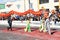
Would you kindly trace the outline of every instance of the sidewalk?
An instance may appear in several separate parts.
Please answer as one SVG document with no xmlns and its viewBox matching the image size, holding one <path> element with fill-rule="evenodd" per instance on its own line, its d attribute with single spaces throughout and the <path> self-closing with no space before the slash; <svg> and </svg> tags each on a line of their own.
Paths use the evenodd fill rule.
<svg viewBox="0 0 60 40">
<path fill-rule="evenodd" d="M 52 35 L 50 35 L 47 33 L 40 32 L 34 25 L 32 29 L 31 27 L 32 32 L 24 32 L 24 27 L 26 26 L 22 26 L 18 24 L 19 25 L 13 25 L 14 29 L 13 27 L 13 31 L 8 31 L 7 28 L 8 26 L 7 21 L 4 21 L 0 22 L 0 40 L 60 40 L 60 30 L 51 30 Z M 60 28 L 60 23 L 55 24 L 57 25 L 53 25 L 56 26 L 51 28 L 58 28 L 56 29 Z"/>
</svg>

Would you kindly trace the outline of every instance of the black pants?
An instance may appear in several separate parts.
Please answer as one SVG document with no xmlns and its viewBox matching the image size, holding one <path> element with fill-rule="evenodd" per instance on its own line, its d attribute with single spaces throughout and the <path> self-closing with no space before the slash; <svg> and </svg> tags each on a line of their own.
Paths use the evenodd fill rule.
<svg viewBox="0 0 60 40">
<path fill-rule="evenodd" d="M 57 20 L 59 23 L 60 20 L 56 19 L 55 20 L 55 25 Z"/>
<path fill-rule="evenodd" d="M 57 19 L 56 18 L 54 23 L 56 24 Z"/>
<path fill-rule="evenodd" d="M 8 23 L 9 25 L 8 30 L 11 29 L 12 31 L 12 23 Z"/>
</svg>

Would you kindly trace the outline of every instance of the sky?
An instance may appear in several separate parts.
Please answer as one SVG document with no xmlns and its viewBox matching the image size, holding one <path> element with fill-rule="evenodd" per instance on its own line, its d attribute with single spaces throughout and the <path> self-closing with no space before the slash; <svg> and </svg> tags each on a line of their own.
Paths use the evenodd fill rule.
<svg viewBox="0 0 60 40">
<path fill-rule="evenodd" d="M 0 5 L 2 3 L 3 4 L 7 2 L 15 1 L 19 1 L 17 0 L 0 0 Z"/>
</svg>

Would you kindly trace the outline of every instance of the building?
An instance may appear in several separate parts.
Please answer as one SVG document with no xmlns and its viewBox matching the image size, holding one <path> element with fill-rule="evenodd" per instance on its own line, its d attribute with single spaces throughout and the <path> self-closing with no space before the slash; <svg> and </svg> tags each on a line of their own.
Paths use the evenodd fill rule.
<svg viewBox="0 0 60 40">
<path fill-rule="evenodd" d="M 42 6 L 46 9 L 49 9 L 50 11 L 53 10 L 58 10 L 59 8 L 59 0 L 39 0 L 39 6 L 40 10 Z"/>
<path fill-rule="evenodd" d="M 5 4 L 3 4 L 3 6 L 2 6 L 2 4 L 0 4 L 1 5 L 0 7 L 0 12 L 9 12 L 9 11 L 14 10 L 14 11 L 23 12 L 26 11 L 30 9 L 34 10 L 34 11 L 38 11 L 38 3 L 37 0 L 33 0 L 33 1 L 32 0 L 18 0 L 18 1 L 14 1 L 14 2 L 7 2 Z M 1 7 L 3 7 L 2 9 Z M 34 2 L 34 1 L 36 1 Z"/>
<path fill-rule="evenodd" d="M 46 9 L 50 10 L 50 11 L 54 9 L 54 10 L 58 10 L 59 8 L 59 0 L 16 0 L 18 1 L 11 2 L 7 2 L 4 4 L 0 4 L 0 12 L 7 12 L 12 10 L 20 12 L 23 12 L 28 10 L 31 9 L 35 11 L 37 11 L 43 7 Z"/>
</svg>

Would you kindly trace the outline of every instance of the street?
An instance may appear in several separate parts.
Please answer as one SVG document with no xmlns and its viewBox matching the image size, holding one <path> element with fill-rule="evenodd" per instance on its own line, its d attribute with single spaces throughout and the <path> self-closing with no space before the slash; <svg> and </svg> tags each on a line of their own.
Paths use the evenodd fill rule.
<svg viewBox="0 0 60 40">
<path fill-rule="evenodd" d="M 34 27 L 31 29 L 31 32 L 25 32 L 23 28 L 24 27 L 26 27 L 21 25 L 22 26 L 19 25 L 15 25 L 15 21 L 12 29 L 14 30 L 10 31 L 11 30 L 8 31 L 7 29 L 8 25 L 7 21 L 3 21 L 1 22 L 0 23 L 0 40 L 60 40 L 60 31 L 58 30 L 51 30 L 52 35 L 50 35 L 47 33 L 40 32 L 39 30 Z M 60 28 L 59 25 L 60 27 L 60 23 L 55 24 L 57 25 L 53 25 L 57 28 Z M 52 28 L 54 28 L 53 26 Z M 36 27 L 37 27 L 37 26 L 36 25 Z"/>
</svg>

